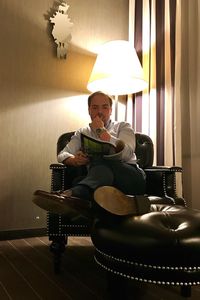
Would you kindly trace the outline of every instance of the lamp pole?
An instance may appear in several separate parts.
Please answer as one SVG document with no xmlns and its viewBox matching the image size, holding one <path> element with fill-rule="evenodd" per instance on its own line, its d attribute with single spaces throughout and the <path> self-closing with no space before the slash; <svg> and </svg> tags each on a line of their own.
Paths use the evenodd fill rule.
<svg viewBox="0 0 200 300">
<path fill-rule="evenodd" d="M 115 102 L 115 121 L 119 120 L 118 119 L 118 95 L 116 95 L 114 96 Z"/>
</svg>

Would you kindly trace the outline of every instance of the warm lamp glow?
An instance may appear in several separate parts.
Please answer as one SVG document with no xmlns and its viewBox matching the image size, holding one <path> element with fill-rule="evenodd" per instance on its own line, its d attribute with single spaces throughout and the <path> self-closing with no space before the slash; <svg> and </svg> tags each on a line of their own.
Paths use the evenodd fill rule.
<svg viewBox="0 0 200 300">
<path fill-rule="evenodd" d="M 94 66 L 87 86 L 88 90 L 92 92 L 98 91 L 102 91 L 110 95 L 124 95 L 138 92 L 143 90 L 147 87 L 147 83 L 144 79 L 143 72 L 141 65 L 135 50 L 133 46 L 127 41 L 119 40 L 111 41 L 101 46 L 101 47 Z"/>
</svg>

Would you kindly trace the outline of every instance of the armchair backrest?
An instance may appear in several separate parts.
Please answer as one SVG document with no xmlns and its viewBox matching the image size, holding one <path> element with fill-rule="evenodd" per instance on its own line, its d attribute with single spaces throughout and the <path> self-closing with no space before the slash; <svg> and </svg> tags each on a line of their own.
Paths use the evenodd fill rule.
<svg viewBox="0 0 200 300">
<path fill-rule="evenodd" d="M 137 157 L 138 163 L 141 168 L 144 168 L 152 166 L 153 162 L 154 150 L 153 143 L 150 137 L 149 136 L 142 133 L 137 132 L 135 133 L 136 139 L 136 148 L 135 152 Z M 65 133 L 60 136 L 57 143 L 57 154 L 61 151 L 70 140 L 72 135 L 75 133 L 73 132 L 67 132 L 69 133 Z"/>
<path fill-rule="evenodd" d="M 69 132 L 62 134 L 59 138 L 57 142 L 57 155 L 59 154 L 62 149 L 64 149 L 64 148 L 68 142 L 69 142 L 71 138 L 74 133 L 75 132 Z"/>
<path fill-rule="evenodd" d="M 148 135 L 141 133 L 137 132 L 135 133 L 136 139 L 136 147 L 135 151 L 137 159 L 138 164 L 141 168 L 145 168 L 149 167 L 153 165 L 154 153 L 154 147 L 153 143 L 151 139 Z"/>
</svg>

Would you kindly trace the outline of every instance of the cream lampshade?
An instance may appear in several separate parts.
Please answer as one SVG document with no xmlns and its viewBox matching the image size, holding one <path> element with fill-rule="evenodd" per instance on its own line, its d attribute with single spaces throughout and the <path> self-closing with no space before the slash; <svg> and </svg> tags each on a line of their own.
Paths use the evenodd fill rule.
<svg viewBox="0 0 200 300">
<path fill-rule="evenodd" d="M 114 40 L 106 43 L 102 45 L 99 52 L 87 85 L 88 90 L 92 92 L 101 91 L 111 95 L 115 95 L 115 117 L 117 120 L 117 109 L 118 95 L 125 95 L 135 93 L 143 90 L 147 87 L 147 83 L 144 79 L 143 70 L 135 50 L 133 46 L 127 41 L 123 40 Z"/>
<path fill-rule="evenodd" d="M 102 45 L 99 52 L 94 66 L 90 77 L 88 83 L 87 87 L 89 91 L 94 92 L 100 90 L 109 94 L 110 95 L 124 95 L 139 92 L 147 87 L 147 83 L 144 79 L 143 70 L 135 50 L 133 46 L 127 41 L 121 40 L 114 40 L 106 43 Z"/>
</svg>

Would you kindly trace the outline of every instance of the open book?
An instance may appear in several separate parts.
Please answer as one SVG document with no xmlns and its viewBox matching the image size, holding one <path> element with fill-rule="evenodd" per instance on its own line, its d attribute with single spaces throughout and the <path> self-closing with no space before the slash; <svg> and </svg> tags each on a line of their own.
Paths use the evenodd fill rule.
<svg viewBox="0 0 200 300">
<path fill-rule="evenodd" d="M 117 159 L 117 160 L 121 159 L 121 157 L 122 149 L 119 153 L 115 145 L 109 142 L 102 141 L 91 137 L 81 133 L 81 145 L 82 151 L 88 155 L 90 157 L 95 157 L 97 158 L 102 157 L 106 159 Z"/>
</svg>

